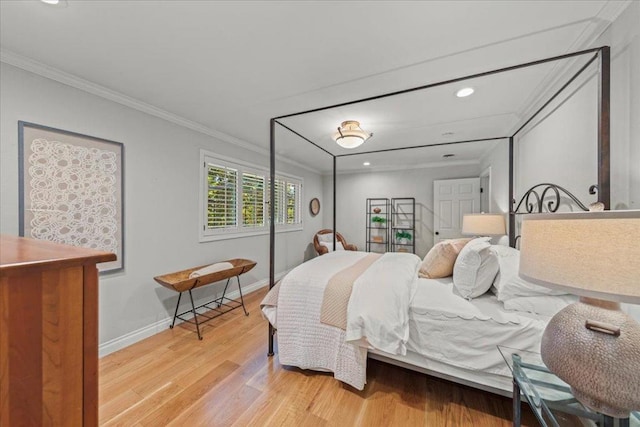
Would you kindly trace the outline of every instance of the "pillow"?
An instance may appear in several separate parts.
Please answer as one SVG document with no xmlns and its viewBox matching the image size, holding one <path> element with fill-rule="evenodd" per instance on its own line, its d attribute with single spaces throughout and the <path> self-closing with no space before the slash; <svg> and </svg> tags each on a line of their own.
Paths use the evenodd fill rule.
<svg viewBox="0 0 640 427">
<path fill-rule="evenodd" d="M 507 246 L 499 245 L 492 245 L 490 250 L 496 255 L 499 263 L 499 271 L 493 283 L 494 292 L 497 296 L 499 301 L 504 302 L 513 298 L 555 295 L 566 295 L 567 291 L 555 290 L 534 284 L 524 279 L 520 278 L 518 274 L 519 268 L 520 252 L 516 249 Z"/>
<path fill-rule="evenodd" d="M 490 249 L 497 257 L 499 265 L 499 270 L 492 285 L 492 291 L 499 297 L 504 288 L 505 284 L 514 277 L 518 275 L 520 251 L 509 246 L 499 245 L 492 245 Z"/>
<path fill-rule="evenodd" d="M 425 257 L 419 269 L 419 277 L 433 279 L 447 277 L 452 275 L 455 262 L 461 250 L 472 239 L 466 238 L 464 239 L 454 239 L 441 241 L 431 248 Z"/>
<path fill-rule="evenodd" d="M 472 299 L 485 293 L 491 286 L 498 271 L 499 267 L 497 256 L 490 251 L 491 244 L 489 243 L 490 238 L 476 238 L 468 243 L 461 251 L 455 263 L 453 273 L 454 292 L 463 297 L 468 299 Z"/>
<path fill-rule="evenodd" d="M 234 268 L 233 264 L 229 262 L 219 262 L 221 263 L 216 263 L 202 268 L 194 271 L 190 273 L 189 278 L 199 277 L 217 272 L 225 270 Z"/>
<path fill-rule="evenodd" d="M 320 243 L 324 242 L 329 243 L 333 243 L 334 236 L 333 233 L 326 233 L 324 234 L 317 234 L 319 244 Z"/>
<path fill-rule="evenodd" d="M 321 242 L 323 241 L 319 242 L 320 245 L 326 247 L 328 250 L 328 252 L 332 252 L 333 250 L 333 241 L 329 242 Z M 341 242 L 340 241 L 336 241 L 336 251 L 345 250 Z"/>
<path fill-rule="evenodd" d="M 516 275 L 508 280 L 504 285 L 498 296 L 498 300 L 503 302 L 518 297 L 526 297 L 550 295 L 564 295 L 568 294 L 567 292 L 555 289 L 548 288 L 534 284 Z"/>
</svg>

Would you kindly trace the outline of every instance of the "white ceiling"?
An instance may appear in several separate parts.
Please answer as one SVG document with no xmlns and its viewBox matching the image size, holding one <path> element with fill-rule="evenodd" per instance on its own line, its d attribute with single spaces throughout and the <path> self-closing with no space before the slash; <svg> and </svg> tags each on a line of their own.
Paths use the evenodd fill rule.
<svg viewBox="0 0 640 427">
<path fill-rule="evenodd" d="M 5 62 L 21 62 L 14 58 L 29 58 L 172 114 L 165 115 L 205 130 L 217 130 L 260 147 L 268 147 L 269 119 L 273 117 L 579 50 L 593 41 L 629 3 L 617 1 L 314 1 L 67 1 L 66 7 L 49 6 L 37 1 L 1 1 L 0 6 L 0 44 Z M 424 105 L 425 95 L 407 95 L 401 100 L 361 104 L 290 121 L 316 139 L 331 143 L 327 138 L 343 119 L 360 119 L 364 128 L 375 133 L 371 143 L 385 144 L 385 135 L 398 137 L 398 126 L 416 133 L 402 136 L 403 140 L 420 138 L 417 144 L 440 141 L 442 132 L 455 132 L 455 138 L 505 135 L 522 120 L 552 77 L 553 67 L 546 66 L 522 72 L 515 77 L 488 78 L 476 83 L 477 93 L 462 103 L 451 95 L 457 87 L 444 86 L 431 94 L 438 102 Z"/>
</svg>

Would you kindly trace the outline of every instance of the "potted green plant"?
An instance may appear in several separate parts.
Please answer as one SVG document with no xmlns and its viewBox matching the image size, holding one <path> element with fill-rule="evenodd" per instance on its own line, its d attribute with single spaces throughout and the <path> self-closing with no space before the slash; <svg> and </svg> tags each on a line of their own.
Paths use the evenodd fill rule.
<svg viewBox="0 0 640 427">
<path fill-rule="evenodd" d="M 412 239 L 412 235 L 407 231 L 405 230 L 401 230 L 396 232 L 396 239 L 398 239 L 400 244 L 408 244 L 408 241 Z"/>
<path fill-rule="evenodd" d="M 375 216 L 371 218 L 371 220 L 374 225 L 375 226 L 381 228 L 386 222 L 386 218 L 378 216 Z"/>
</svg>

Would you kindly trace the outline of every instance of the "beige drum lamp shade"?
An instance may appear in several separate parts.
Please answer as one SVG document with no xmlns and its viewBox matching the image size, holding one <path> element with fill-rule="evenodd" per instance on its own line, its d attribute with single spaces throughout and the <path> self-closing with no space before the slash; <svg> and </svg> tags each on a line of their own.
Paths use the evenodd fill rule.
<svg viewBox="0 0 640 427">
<path fill-rule="evenodd" d="M 479 214 L 467 214 L 463 216 L 462 231 L 462 235 L 485 236 L 493 236 L 504 235 L 506 234 L 505 221 L 503 214 L 491 214 L 481 213 Z"/>
<path fill-rule="evenodd" d="M 619 302 L 640 304 L 640 211 L 603 211 L 605 212 L 563 213 L 524 215 L 522 224 L 520 276 L 535 283 L 580 296 L 580 301 L 568 306 L 556 314 L 547 325 L 541 341 L 541 356 L 548 368 L 570 385 L 576 398 L 586 406 L 612 417 L 627 418 L 630 411 L 640 410 L 640 326 L 636 320 L 621 311 Z"/>
<path fill-rule="evenodd" d="M 538 214 L 524 216 L 522 226 L 520 276 L 535 283 L 551 288 L 564 290 L 569 293 L 582 296 L 629 303 L 640 304 L 640 211 L 605 211 L 601 212 Z"/>
</svg>

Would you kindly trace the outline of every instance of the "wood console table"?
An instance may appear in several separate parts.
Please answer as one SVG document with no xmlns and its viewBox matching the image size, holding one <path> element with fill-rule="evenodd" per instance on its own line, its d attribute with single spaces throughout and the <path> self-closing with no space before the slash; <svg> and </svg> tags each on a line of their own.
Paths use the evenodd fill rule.
<svg viewBox="0 0 640 427">
<path fill-rule="evenodd" d="M 248 316 L 243 299 L 239 276 L 255 268 L 256 262 L 246 259 L 238 258 L 224 261 L 232 265 L 230 268 L 191 278 L 191 273 L 208 266 L 205 265 L 154 277 L 155 281 L 167 288 L 179 292 L 179 295 L 172 323 L 169 328 L 173 329 L 176 319 L 195 324 L 199 340 L 203 339 L 200 330 L 200 325 L 235 309 L 242 307 L 246 316 Z M 193 289 L 227 279 L 222 296 L 196 307 L 192 295 Z M 240 301 L 225 297 L 231 277 L 236 277 L 240 296 Z M 186 290 L 189 294 L 192 309 L 178 314 L 181 297 Z M 205 308 L 209 314 L 197 313 L 199 308 Z M 188 313 L 192 314 L 192 320 L 182 317 Z M 198 316 L 203 316 L 205 320 L 198 321 Z"/>
<path fill-rule="evenodd" d="M 16 425 L 39 426 L 43 425 L 94 426 L 98 423 L 98 277 L 96 263 L 116 260 L 114 254 L 14 236 L 2 235 L 0 239 L 0 425 L 9 427 Z"/>
</svg>

